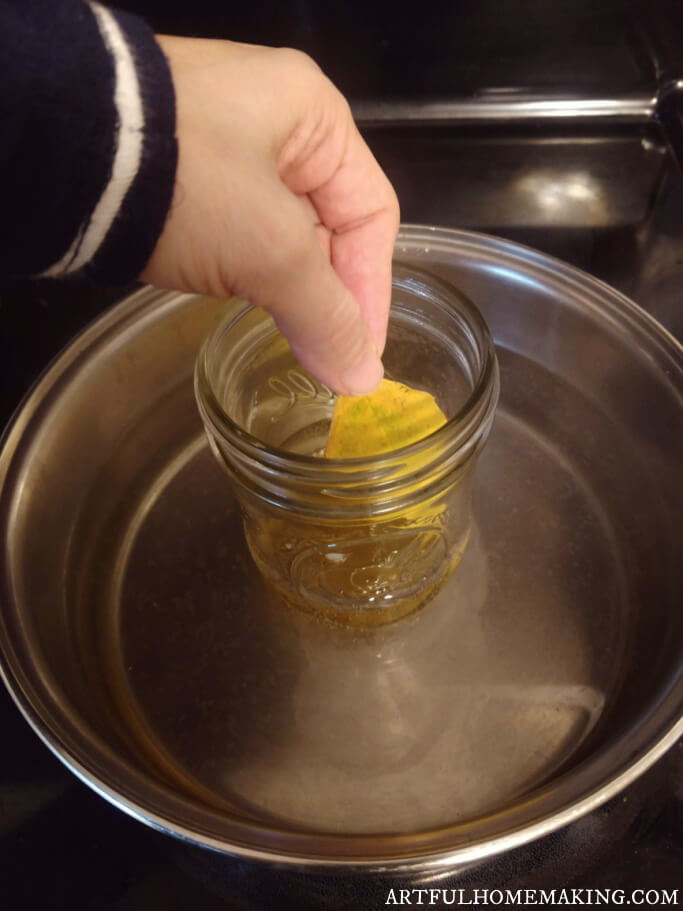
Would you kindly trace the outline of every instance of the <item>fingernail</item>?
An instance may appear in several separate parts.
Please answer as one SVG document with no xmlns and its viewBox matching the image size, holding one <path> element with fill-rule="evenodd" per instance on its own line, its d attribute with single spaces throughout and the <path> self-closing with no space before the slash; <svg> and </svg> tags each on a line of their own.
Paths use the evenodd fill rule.
<svg viewBox="0 0 683 911">
<path fill-rule="evenodd" d="M 384 374 L 384 370 L 382 362 L 372 348 L 368 346 L 362 359 L 343 374 L 341 379 L 346 395 L 361 395 L 371 393 L 379 386 Z"/>
</svg>

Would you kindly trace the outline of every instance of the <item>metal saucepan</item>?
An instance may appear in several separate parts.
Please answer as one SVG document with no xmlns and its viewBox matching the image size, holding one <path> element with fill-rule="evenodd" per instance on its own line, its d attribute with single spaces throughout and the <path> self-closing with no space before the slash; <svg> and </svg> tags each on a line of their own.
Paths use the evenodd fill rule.
<svg viewBox="0 0 683 911">
<path fill-rule="evenodd" d="M 405 227 L 399 239 L 397 257 L 454 282 L 479 306 L 495 335 L 501 367 L 502 402 L 475 484 L 475 529 L 460 566 L 439 596 L 418 614 L 386 627 L 363 631 L 339 630 L 277 603 L 264 588 L 243 545 L 240 517 L 228 482 L 208 451 L 193 397 L 192 370 L 200 342 L 223 308 L 220 302 L 143 289 L 89 327 L 47 370 L 6 433 L 0 462 L 2 545 L 0 636 L 2 675 L 18 706 L 40 737 L 76 774 L 120 808 L 157 828 L 233 855 L 310 869 L 447 870 L 538 837 L 586 813 L 626 786 L 670 746 L 683 729 L 681 572 L 683 423 L 681 347 L 658 324 L 617 292 L 560 262 L 494 237 L 422 227 Z"/>
</svg>

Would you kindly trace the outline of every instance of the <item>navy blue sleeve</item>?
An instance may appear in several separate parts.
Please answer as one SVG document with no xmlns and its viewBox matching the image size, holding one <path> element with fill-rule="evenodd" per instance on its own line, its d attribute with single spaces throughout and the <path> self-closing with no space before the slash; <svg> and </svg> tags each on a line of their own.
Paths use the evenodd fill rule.
<svg viewBox="0 0 683 911">
<path fill-rule="evenodd" d="M 0 0 L 0 272 L 5 276 L 22 276 L 82 274 L 95 283 L 124 284 L 136 278 L 144 267 L 163 228 L 172 197 L 177 159 L 174 92 L 167 62 L 149 27 L 136 17 L 81 0 Z"/>
</svg>

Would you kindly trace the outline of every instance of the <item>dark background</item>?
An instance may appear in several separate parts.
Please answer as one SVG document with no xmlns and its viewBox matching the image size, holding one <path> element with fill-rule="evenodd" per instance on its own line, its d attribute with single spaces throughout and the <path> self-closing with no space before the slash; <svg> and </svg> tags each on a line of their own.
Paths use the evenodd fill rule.
<svg viewBox="0 0 683 911">
<path fill-rule="evenodd" d="M 375 0 L 333 3 L 322 0 L 298 0 L 285 4 L 270 0 L 250 3 L 164 0 L 125 0 L 117 5 L 142 15 L 158 31 L 299 48 L 311 54 L 342 91 L 351 97 L 456 97 L 498 89 L 527 88 L 552 92 L 570 87 L 579 92 L 626 93 L 654 87 L 675 71 L 683 40 L 683 4 L 676 0 L 443 0 L 406 3 Z"/>
</svg>

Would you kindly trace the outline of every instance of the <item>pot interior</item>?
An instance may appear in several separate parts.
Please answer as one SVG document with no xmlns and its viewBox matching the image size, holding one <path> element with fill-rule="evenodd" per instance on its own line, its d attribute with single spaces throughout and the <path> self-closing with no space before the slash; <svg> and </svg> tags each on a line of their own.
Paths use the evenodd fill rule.
<svg viewBox="0 0 683 911">
<path fill-rule="evenodd" d="M 609 796 L 671 743 L 680 724 L 682 626 L 680 576 L 682 436 L 680 347 L 644 314 L 614 291 L 569 267 L 511 243 L 468 233 L 407 227 L 398 242 L 397 257 L 452 281 L 478 305 L 494 334 L 501 371 L 501 398 L 494 428 L 475 475 L 473 533 L 459 567 L 441 593 L 423 611 L 389 626 L 365 631 L 339 628 L 285 606 L 262 583 L 243 542 L 241 517 L 228 480 L 209 452 L 193 397 L 192 372 L 200 341 L 222 313 L 221 302 L 144 290 L 103 317 L 62 355 L 35 389 L 7 436 L 1 467 L 3 540 L 2 651 L 7 684 L 32 724 L 62 758 L 106 797 L 152 824 L 230 852 L 305 862 L 381 863 L 494 850 L 541 833 Z"/>
</svg>

